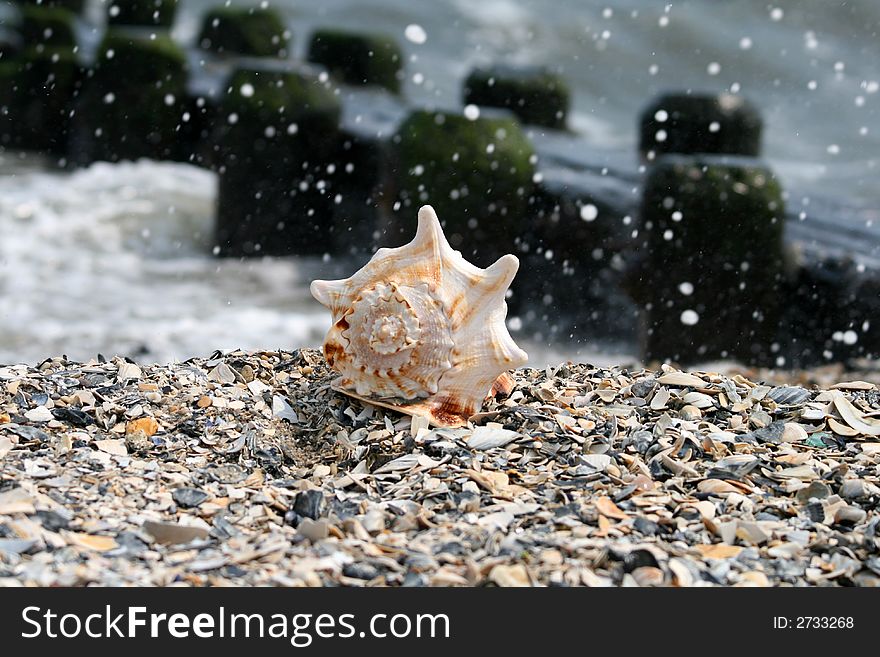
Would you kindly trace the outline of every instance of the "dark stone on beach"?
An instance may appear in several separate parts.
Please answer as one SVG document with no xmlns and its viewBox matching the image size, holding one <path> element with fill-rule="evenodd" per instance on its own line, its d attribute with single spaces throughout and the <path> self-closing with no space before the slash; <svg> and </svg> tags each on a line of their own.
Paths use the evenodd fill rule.
<svg viewBox="0 0 880 657">
<path fill-rule="evenodd" d="M 186 93 L 186 61 L 182 49 L 167 36 L 140 37 L 112 28 L 106 35 L 98 51 L 96 65 L 84 84 L 81 103 L 76 114 L 73 155 L 83 164 L 97 160 L 174 159 L 180 148 L 178 130 L 183 112 L 181 105 Z"/>
<path fill-rule="evenodd" d="M 773 345 L 784 302 L 780 294 L 785 277 L 783 253 L 784 204 L 781 187 L 770 170 L 761 166 L 732 166 L 711 158 L 693 159 L 666 156 L 650 169 L 644 184 L 639 250 L 646 255 L 633 269 L 628 288 L 643 309 L 642 353 L 646 362 L 669 359 L 682 364 L 731 357 L 752 364 L 773 364 L 776 358 Z"/>
<path fill-rule="evenodd" d="M 302 520 L 301 516 L 292 510 L 288 510 L 284 516 L 284 520 L 285 524 L 289 525 L 295 528 L 297 528 Z"/>
<path fill-rule="evenodd" d="M 383 87 L 395 93 L 399 92 L 402 77 L 403 55 L 397 43 L 392 37 L 384 35 L 364 34 L 332 29 L 321 29 L 313 34 L 308 51 L 308 61 L 320 64 L 327 68 L 330 73 L 347 84 L 356 85 L 375 85 Z"/>
<path fill-rule="evenodd" d="M 647 378 L 640 379 L 633 383 L 631 389 L 632 394 L 636 397 L 646 398 L 657 386 L 657 380 L 653 377 L 645 377 Z"/>
<path fill-rule="evenodd" d="M 429 585 L 429 579 L 425 574 L 412 572 L 407 572 L 401 585 L 403 587 L 425 587 Z"/>
<path fill-rule="evenodd" d="M 204 17 L 200 34 L 197 42 L 201 48 L 223 55 L 244 55 L 260 57 L 285 57 L 290 46 L 290 36 L 280 13 L 274 9 L 227 7 L 211 9 Z"/>
<path fill-rule="evenodd" d="M 496 66 L 489 68 L 479 68 L 472 71 L 465 81 L 463 95 L 465 104 L 509 109 L 525 123 L 556 129 L 564 129 L 570 102 L 570 91 L 567 84 L 563 78 L 547 69 L 539 67 L 517 68 L 506 66 Z"/>
<path fill-rule="evenodd" d="M 58 407 L 52 409 L 52 416 L 56 419 L 78 427 L 84 427 L 93 423 L 92 418 L 86 413 L 77 409 L 68 407 Z"/>
<path fill-rule="evenodd" d="M 765 427 L 761 427 L 753 431 L 743 434 L 739 438 L 744 442 L 753 442 L 777 444 L 783 442 L 782 438 L 784 431 L 785 422 L 780 420 L 772 422 Z"/>
<path fill-rule="evenodd" d="M 811 392 L 799 386 L 779 386 L 772 389 L 766 396 L 782 406 L 790 405 L 793 406 L 798 406 L 802 404 L 812 396 Z"/>
<path fill-rule="evenodd" d="M 14 424 L 6 424 L 3 429 L 9 432 L 17 435 L 25 440 L 40 444 L 45 444 L 50 440 L 50 436 L 45 432 L 39 428 L 26 425 Z"/>
<path fill-rule="evenodd" d="M 644 535 L 649 536 L 653 536 L 660 532 L 660 525 L 656 522 L 642 516 L 637 516 L 634 521 L 633 526 L 635 530 Z"/>
<path fill-rule="evenodd" d="M 624 567 L 624 572 L 630 573 L 638 568 L 645 567 L 652 567 L 657 568 L 659 565 L 654 555 L 651 551 L 644 549 L 634 549 L 622 555 L 620 559 L 623 563 Z"/>
<path fill-rule="evenodd" d="M 53 510 L 39 510 L 34 514 L 41 524 L 43 528 L 49 531 L 56 532 L 61 529 L 66 529 L 72 516 L 71 513 L 63 514 Z"/>
<path fill-rule="evenodd" d="M 323 514 L 324 504 L 324 496 L 322 492 L 318 490 L 306 490 L 298 493 L 292 508 L 292 511 L 299 515 L 299 516 L 316 520 Z"/>
<path fill-rule="evenodd" d="M 345 565 L 343 569 L 343 575 L 354 579 L 367 580 L 372 580 L 380 575 L 380 571 L 373 565 L 366 563 L 353 562 Z"/>
<path fill-rule="evenodd" d="M 57 48 L 30 49 L 18 58 L 7 61 L 0 59 L 0 104 L 9 110 L 0 117 L 0 143 L 3 147 L 37 151 L 42 153 L 63 156 L 67 151 L 71 114 L 74 100 L 82 83 L 83 69 L 70 47 Z"/>
<path fill-rule="evenodd" d="M 760 154 L 763 121 L 757 108 L 741 96 L 726 94 L 713 95 L 678 93 L 670 93 L 661 96 L 655 100 L 642 112 L 640 120 L 640 140 L 639 149 L 642 156 L 651 159 L 665 153 L 742 155 L 755 157 Z"/>
<path fill-rule="evenodd" d="M 135 557 L 141 554 L 148 549 L 148 545 L 144 540 L 143 535 L 132 531 L 125 531 L 118 534 L 114 537 L 118 547 L 113 553 L 122 556 L 128 556 Z"/>
<path fill-rule="evenodd" d="M 465 258 L 482 267 L 490 265 L 501 255 L 515 251 L 515 242 L 526 226 L 530 215 L 529 200 L 533 187 L 534 166 L 533 147 L 516 121 L 506 117 L 483 117 L 471 120 L 459 114 L 419 110 L 410 114 L 392 140 L 392 165 L 398 202 L 397 211 L 389 233 L 402 243 L 411 239 L 415 231 L 417 208 L 427 203 L 435 208 L 452 247 L 461 250 Z"/>
<path fill-rule="evenodd" d="M 177 7 L 177 0 L 113 0 L 108 9 L 108 22 L 112 25 L 152 26 L 169 28 L 173 25 Z"/>
<path fill-rule="evenodd" d="M 214 156 L 214 165 L 220 173 L 220 184 L 216 242 L 222 255 L 262 255 L 323 254 L 329 250 L 332 238 L 335 159 L 340 143 L 338 124 L 340 113 L 339 102 L 329 89 L 312 76 L 294 72 L 284 73 L 248 69 L 235 72 L 230 81 L 228 94 L 222 101 L 214 137 L 218 150 Z"/>
<path fill-rule="evenodd" d="M 801 513 L 813 523 L 824 523 L 826 519 L 826 513 L 824 505 L 820 502 L 814 502 L 806 505 Z"/>
<path fill-rule="evenodd" d="M 182 508 L 192 508 L 198 506 L 208 499 L 208 494 L 201 490 L 193 488 L 178 488 L 173 490 L 172 497 L 175 503 Z"/>
</svg>

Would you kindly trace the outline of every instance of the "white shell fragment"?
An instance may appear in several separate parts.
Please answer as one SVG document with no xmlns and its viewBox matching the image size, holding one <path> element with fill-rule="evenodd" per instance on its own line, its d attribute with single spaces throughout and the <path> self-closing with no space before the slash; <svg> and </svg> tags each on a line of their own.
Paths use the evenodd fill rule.
<svg viewBox="0 0 880 657">
<path fill-rule="evenodd" d="M 670 372 L 662 375 L 657 379 L 659 383 L 672 386 L 695 387 L 706 387 L 707 382 L 695 375 L 683 372 Z"/>
<path fill-rule="evenodd" d="M 834 406 L 840 415 L 855 432 L 857 434 L 861 433 L 870 436 L 880 436 L 880 421 L 874 418 L 870 418 L 864 415 L 854 407 L 852 403 L 841 393 L 833 390 L 831 394 Z"/>
<path fill-rule="evenodd" d="M 471 449 L 480 450 L 486 450 L 504 446 L 513 441 L 525 437 L 521 434 L 511 430 L 487 426 L 476 426 L 471 435 L 466 442 Z"/>
<path fill-rule="evenodd" d="M 348 279 L 311 282 L 311 292 L 315 299 L 330 309 L 333 323 L 324 341 L 324 355 L 329 365 L 342 375 L 333 382 L 334 389 L 356 398 L 427 419 L 435 426 L 449 427 L 462 426 L 479 408 L 496 380 L 508 370 L 526 364 L 527 354 L 514 343 L 505 326 L 507 307 L 504 296 L 520 264 L 514 255 L 505 255 L 485 270 L 470 264 L 447 243 L 434 209 L 425 205 L 418 212 L 418 227 L 414 240 L 401 248 L 381 248 L 365 266 Z"/>
</svg>

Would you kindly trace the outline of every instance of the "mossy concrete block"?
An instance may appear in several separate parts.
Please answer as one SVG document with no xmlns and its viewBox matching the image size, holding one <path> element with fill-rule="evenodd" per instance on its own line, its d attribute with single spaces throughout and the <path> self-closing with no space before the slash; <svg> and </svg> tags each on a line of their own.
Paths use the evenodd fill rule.
<svg viewBox="0 0 880 657">
<path fill-rule="evenodd" d="M 783 295 L 786 300 L 784 316 L 777 341 L 783 348 L 782 353 L 786 359 L 785 365 L 789 367 L 811 367 L 830 362 L 844 362 L 858 358 L 877 358 L 880 354 L 880 272 L 865 268 L 847 256 L 831 255 L 820 253 L 801 253 L 798 259 L 795 274 Z"/>
<path fill-rule="evenodd" d="M 84 86 L 82 105 L 77 113 L 79 150 L 86 162 L 96 160 L 116 161 L 142 158 L 161 159 L 175 159 L 179 146 L 178 132 L 184 110 L 183 102 L 186 96 L 186 60 L 182 49 L 168 37 L 145 38 L 110 29 L 99 48 L 95 65 Z"/>
<path fill-rule="evenodd" d="M 30 6 L 46 7 L 55 8 L 61 8 L 69 10 L 78 14 L 82 12 L 86 4 L 86 0 L 19 0 L 21 5 Z"/>
<path fill-rule="evenodd" d="M 645 181 L 641 211 L 641 251 L 646 255 L 632 288 L 638 302 L 645 310 L 643 354 L 646 361 L 670 360 L 683 364 L 720 358 L 733 358 L 752 364 L 774 364 L 775 355 L 772 347 L 784 302 L 781 293 L 785 281 L 783 241 L 784 207 L 781 187 L 770 170 L 758 165 L 733 165 L 708 159 L 666 157 L 659 160 L 649 171 Z"/>
<path fill-rule="evenodd" d="M 19 32 L 0 26 L 0 63 L 14 59 L 22 53 L 24 49 L 24 40 L 22 36 Z"/>
<path fill-rule="evenodd" d="M 453 247 L 461 250 L 466 257 L 481 266 L 489 266 L 500 254 L 514 252 L 516 238 L 527 225 L 529 217 L 529 198 L 532 193 L 536 159 L 532 145 L 515 119 L 504 117 L 483 117 L 471 120 L 459 114 L 419 110 L 411 113 L 392 140 L 394 177 L 398 212 L 390 233 L 402 238 L 412 236 L 415 225 L 417 207 L 427 203 L 435 208 Z"/>
<path fill-rule="evenodd" d="M 710 95 L 675 93 L 661 95 L 642 112 L 640 120 L 640 152 L 643 157 L 651 158 L 666 153 L 691 154 L 721 154 L 757 157 L 760 153 L 763 121 L 757 108 L 741 96 L 729 94 Z"/>
<path fill-rule="evenodd" d="M 373 135 L 353 134 L 343 129 L 340 149 L 334 157 L 334 187 L 337 193 L 334 197 L 333 215 L 334 237 L 333 253 L 357 256 L 372 254 L 384 239 L 381 229 L 385 205 L 389 156 L 387 139 Z"/>
<path fill-rule="evenodd" d="M 571 335 L 613 339 L 617 341 L 636 340 L 635 326 L 637 317 L 634 305 L 622 289 L 624 261 L 620 254 L 629 246 L 629 235 L 633 228 L 630 208 L 610 196 L 582 188 L 576 189 L 543 180 L 537 184 L 531 200 L 529 225 L 522 233 L 518 247 L 524 270 L 530 274 L 519 278 L 509 305 L 512 311 L 532 324 L 539 323 L 559 333 L 560 338 Z"/>
<path fill-rule="evenodd" d="M 331 251 L 335 164 L 340 142 L 339 124 L 340 108 L 337 97 L 315 77 L 295 72 L 274 72 L 247 69 L 235 72 L 230 79 L 228 96 L 221 103 L 217 122 L 221 127 L 215 137 L 219 146 L 214 163 L 220 174 L 220 188 L 216 236 L 216 242 L 222 255 L 248 256 L 259 255 L 320 254 Z"/>
<path fill-rule="evenodd" d="M 463 97 L 465 104 L 503 108 L 508 109 L 518 116 L 524 123 L 557 129 L 565 128 L 570 102 L 570 89 L 562 77 L 544 68 L 537 67 L 525 68 L 516 68 L 505 66 L 495 66 L 490 68 L 477 68 L 465 80 Z"/>
<path fill-rule="evenodd" d="M 192 95 L 188 93 L 183 100 L 181 107 L 182 111 L 178 134 L 180 148 L 177 154 L 177 160 L 210 169 L 214 160 L 214 124 L 219 118 L 217 103 L 214 99 L 201 95 Z"/>
<path fill-rule="evenodd" d="M 70 10 L 60 7 L 29 6 L 22 7 L 21 33 L 25 44 L 28 49 L 41 50 L 49 49 L 56 50 L 60 49 L 71 50 L 77 45 L 74 24 L 76 17 Z"/>
<path fill-rule="evenodd" d="M 108 21 L 110 25 L 151 26 L 169 28 L 173 25 L 177 7 L 177 0 L 112 0 L 108 9 Z"/>
<path fill-rule="evenodd" d="M 242 55 L 262 57 L 285 57 L 290 46 L 290 35 L 279 12 L 271 8 L 255 8 L 223 7 L 210 10 L 204 17 L 198 43 L 202 48 L 219 54 Z"/>
<path fill-rule="evenodd" d="M 0 118 L 0 143 L 3 147 L 36 151 L 61 157 L 66 154 L 72 109 L 82 81 L 83 69 L 76 56 L 69 52 L 40 51 L 31 48 L 16 60 L 0 62 L 0 105 L 4 109 Z"/>
<path fill-rule="evenodd" d="M 855 301 L 851 326 L 839 333 L 835 332 L 832 336 L 833 340 L 846 346 L 851 343 L 850 336 L 846 332 L 851 330 L 855 332 L 856 345 L 851 345 L 856 356 L 877 361 L 880 357 L 880 272 L 875 270 L 871 276 L 864 277 L 854 288 L 853 297 Z"/>
<path fill-rule="evenodd" d="M 322 28 L 313 34 L 308 51 L 308 60 L 323 65 L 332 74 L 347 84 L 358 85 L 378 85 L 395 93 L 399 92 L 403 71 L 403 55 L 396 41 L 391 37 L 383 35 L 370 35 Z"/>
</svg>

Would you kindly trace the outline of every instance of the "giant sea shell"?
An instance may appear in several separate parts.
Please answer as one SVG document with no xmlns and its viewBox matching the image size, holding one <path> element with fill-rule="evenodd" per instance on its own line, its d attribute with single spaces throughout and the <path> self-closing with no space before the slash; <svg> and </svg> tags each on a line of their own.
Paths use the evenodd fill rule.
<svg viewBox="0 0 880 657">
<path fill-rule="evenodd" d="M 507 310 L 505 294 L 520 265 L 516 256 L 506 254 L 485 270 L 468 263 L 446 240 L 434 209 L 425 205 L 419 210 L 416 237 L 402 248 L 381 248 L 365 266 L 347 279 L 311 282 L 312 296 L 331 310 L 333 323 L 323 343 L 326 362 L 341 375 L 333 383 L 333 388 L 350 396 L 416 416 L 423 416 L 434 426 L 460 427 L 479 409 L 496 380 L 509 369 L 525 365 L 528 355 L 515 344 L 505 325 Z"/>
</svg>

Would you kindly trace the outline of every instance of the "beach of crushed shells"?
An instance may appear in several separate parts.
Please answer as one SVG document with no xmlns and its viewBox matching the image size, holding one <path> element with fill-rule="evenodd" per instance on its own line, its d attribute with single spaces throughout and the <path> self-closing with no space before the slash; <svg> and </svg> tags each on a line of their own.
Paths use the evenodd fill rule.
<svg viewBox="0 0 880 657">
<path fill-rule="evenodd" d="M 880 375 L 873 371 L 856 378 L 834 370 L 788 378 L 788 385 L 761 373 L 707 373 L 565 365 L 512 372 L 513 381 L 462 429 L 433 429 L 412 418 L 355 401 L 330 390 L 332 375 L 318 351 L 228 353 L 166 365 L 140 365 L 121 359 L 75 363 L 58 357 L 34 366 L 0 366 L 0 584 L 37 586 L 126 585 L 436 586 L 527 585 L 646 586 L 879 586 L 880 578 Z"/>
</svg>

